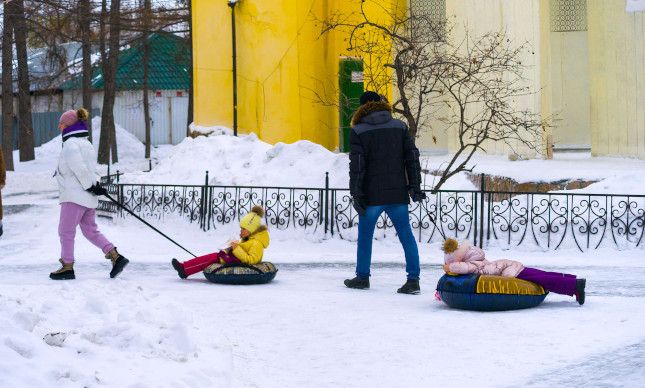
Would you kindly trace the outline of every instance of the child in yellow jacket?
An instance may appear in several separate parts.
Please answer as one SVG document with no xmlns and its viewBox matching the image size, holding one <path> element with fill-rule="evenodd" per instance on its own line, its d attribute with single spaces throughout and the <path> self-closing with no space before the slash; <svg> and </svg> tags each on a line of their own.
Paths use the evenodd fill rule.
<svg viewBox="0 0 645 388">
<path fill-rule="evenodd" d="M 240 240 L 231 242 L 227 248 L 218 252 L 205 255 L 181 263 L 176 259 L 172 259 L 172 265 L 177 272 L 179 277 L 183 279 L 191 275 L 202 271 L 211 264 L 218 263 L 226 264 L 237 263 L 243 263 L 252 265 L 260 263 L 263 257 L 264 250 L 269 246 L 270 240 L 267 227 L 261 223 L 264 213 L 264 209 L 259 206 L 254 206 L 250 212 L 240 220 Z"/>
</svg>

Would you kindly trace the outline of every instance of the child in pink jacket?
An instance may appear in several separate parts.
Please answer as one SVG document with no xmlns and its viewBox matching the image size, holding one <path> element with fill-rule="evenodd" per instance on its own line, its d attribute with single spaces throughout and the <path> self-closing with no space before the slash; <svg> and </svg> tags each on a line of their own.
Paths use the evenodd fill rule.
<svg viewBox="0 0 645 388">
<path fill-rule="evenodd" d="M 487 261 L 483 250 L 465 241 L 460 244 L 454 239 L 448 239 L 443 243 L 444 259 L 444 269 L 445 273 L 496 275 L 496 276 L 513 277 L 538 284 L 548 291 L 576 297 L 576 301 L 581 305 L 585 302 L 585 288 L 586 280 L 582 278 L 578 279 L 575 275 L 543 271 L 538 269 L 526 267 L 520 262 L 512 260 L 503 260 Z"/>
</svg>

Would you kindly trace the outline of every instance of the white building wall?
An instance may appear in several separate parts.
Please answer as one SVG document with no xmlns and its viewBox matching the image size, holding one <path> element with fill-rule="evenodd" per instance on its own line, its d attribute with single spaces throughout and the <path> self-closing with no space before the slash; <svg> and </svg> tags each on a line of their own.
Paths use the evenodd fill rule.
<svg viewBox="0 0 645 388">
<path fill-rule="evenodd" d="M 187 130 L 188 98 L 186 91 L 166 90 L 162 91 L 152 91 L 149 96 L 151 123 L 151 145 L 168 144 L 177 144 L 185 138 Z M 114 109 L 115 122 L 132 133 L 141 141 L 145 143 L 145 128 L 143 108 L 143 95 L 141 91 L 120 91 L 116 94 Z M 65 91 L 62 101 L 62 109 L 72 109 L 80 106 L 82 100 L 80 91 Z M 101 91 L 93 94 L 93 108 L 101 110 L 103 102 L 103 92 Z"/>
</svg>

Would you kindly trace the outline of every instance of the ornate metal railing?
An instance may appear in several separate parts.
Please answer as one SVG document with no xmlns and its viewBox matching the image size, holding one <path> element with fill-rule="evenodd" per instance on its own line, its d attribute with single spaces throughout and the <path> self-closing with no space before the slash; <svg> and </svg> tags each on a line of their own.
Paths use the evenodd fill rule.
<svg viewBox="0 0 645 388">
<path fill-rule="evenodd" d="M 108 167 L 108 175 L 104 176 L 100 178 L 100 183 L 105 186 L 109 193 L 113 198 L 117 197 L 119 188 L 118 185 L 120 178 L 121 174 L 118 170 L 115 174 L 111 174 Z M 119 210 L 117 205 L 110 201 L 105 201 L 99 200 L 99 204 L 97 208 L 99 215 L 116 214 Z"/>
<path fill-rule="evenodd" d="M 487 191 L 483 185 L 479 191 L 427 191 L 427 197 L 423 202 L 410 204 L 410 221 L 419 242 L 436 242 L 448 237 L 472 240 L 476 245 L 492 244 L 504 247 L 529 246 L 544 250 L 567 248 L 576 248 L 582 251 L 607 246 L 623 249 L 645 245 L 645 196 L 604 194 L 513 192 Z M 108 191 L 116 196 L 120 202 L 141 216 L 160 219 L 177 216 L 197 225 L 204 230 L 215 229 L 221 225 L 236 222 L 256 204 L 265 207 L 267 225 L 277 229 L 297 228 L 316 231 L 352 240 L 357 236 L 358 216 L 352 206 L 352 200 L 347 189 L 331 188 L 327 179 L 323 188 L 225 186 L 209 185 L 207 176 L 204 185 L 171 185 L 123 184 L 114 179 L 106 180 Z M 377 233 L 395 234 L 391 220 L 383 213 L 377 223 Z M 101 208 L 121 216 L 126 216 L 111 203 L 101 202 Z"/>
</svg>

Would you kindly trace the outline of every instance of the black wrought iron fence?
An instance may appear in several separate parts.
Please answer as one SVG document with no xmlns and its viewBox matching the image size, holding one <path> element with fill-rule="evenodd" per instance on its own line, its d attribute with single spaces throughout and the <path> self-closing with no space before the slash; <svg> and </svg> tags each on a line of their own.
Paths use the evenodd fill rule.
<svg viewBox="0 0 645 388">
<path fill-rule="evenodd" d="M 411 223 L 419 242 L 441 241 L 447 237 L 469 239 L 478 245 L 493 244 L 505 247 L 530 246 L 544 250 L 575 247 L 582 251 L 611 245 L 620 249 L 643 246 L 645 227 L 645 196 L 604 194 L 515 192 L 487 191 L 483 185 L 478 191 L 427 191 L 427 200 L 409 205 Z M 120 202 L 141 216 L 156 218 L 179 217 L 196 224 L 203 230 L 215 229 L 221 225 L 236 222 L 256 204 L 265 207 L 267 225 L 279 229 L 297 228 L 318 231 L 348 239 L 355 239 L 359 217 L 352 206 L 352 200 L 347 189 L 329 187 L 329 179 L 325 179 L 325 186 L 320 188 L 230 186 L 208 184 L 208 174 L 203 185 L 120 184 L 117 179 L 106 179 L 108 191 L 116 196 Z M 395 233 L 390 219 L 383 213 L 376 228 L 384 233 Z M 105 210 L 124 216 L 113 204 L 102 202 L 100 206 Z"/>
<path fill-rule="evenodd" d="M 108 166 L 108 174 L 100 178 L 100 183 L 105 186 L 110 195 L 114 198 L 118 195 L 119 188 L 118 185 L 120 178 L 121 174 L 118 170 L 115 174 L 111 174 Z M 119 209 L 117 205 L 110 201 L 99 200 L 99 204 L 96 210 L 101 214 L 115 214 Z"/>
</svg>

